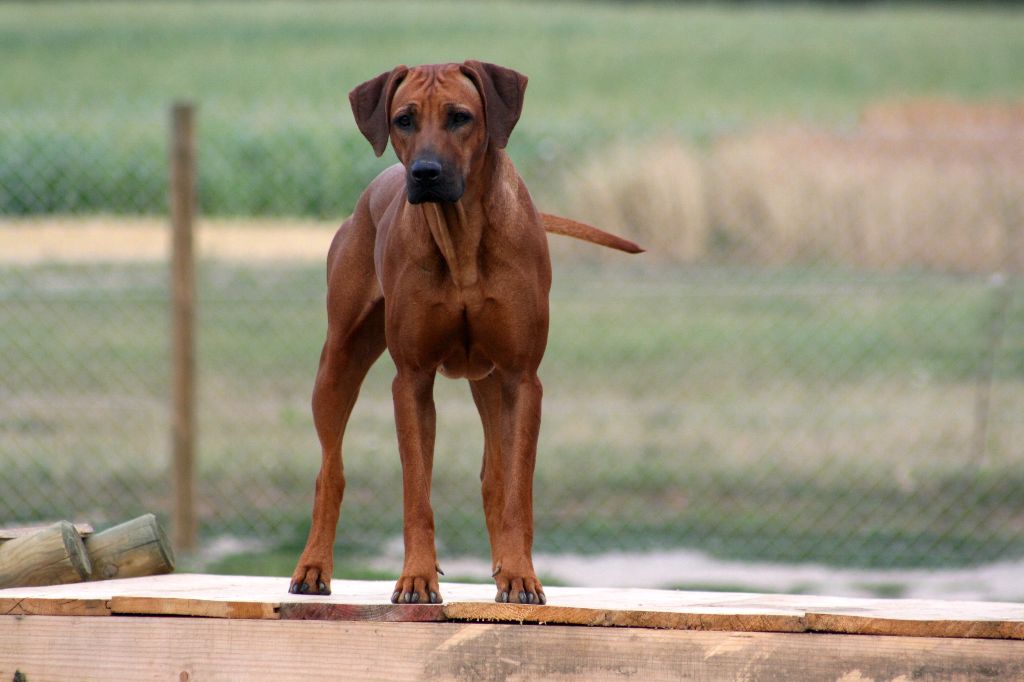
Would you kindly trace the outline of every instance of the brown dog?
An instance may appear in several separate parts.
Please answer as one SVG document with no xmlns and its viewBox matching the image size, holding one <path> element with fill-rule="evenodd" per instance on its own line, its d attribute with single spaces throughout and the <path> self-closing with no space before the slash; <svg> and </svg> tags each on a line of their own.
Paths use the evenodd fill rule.
<svg viewBox="0 0 1024 682">
<path fill-rule="evenodd" d="M 308 540 L 292 578 L 290 592 L 330 594 L 335 532 L 343 494 L 342 436 L 366 372 L 387 347 L 398 369 L 392 387 L 403 479 L 405 561 L 391 601 L 441 603 L 430 494 L 435 430 L 435 407 L 431 393 L 436 373 L 468 380 L 483 423 L 485 442 L 481 481 L 498 601 L 546 603 L 532 563 L 532 483 L 541 412 L 541 384 L 536 374 L 546 346 L 551 272 L 545 229 L 632 252 L 640 250 L 635 244 L 574 221 L 538 213 L 520 176 L 503 150 L 520 115 L 527 77 L 497 65 L 468 61 L 463 64 L 398 67 L 353 89 L 349 97 L 358 126 L 380 157 L 390 139 L 400 162 L 381 173 L 369 186 L 333 240 L 328 256 L 328 329 L 313 394 L 313 415 L 323 452 Z"/>
</svg>

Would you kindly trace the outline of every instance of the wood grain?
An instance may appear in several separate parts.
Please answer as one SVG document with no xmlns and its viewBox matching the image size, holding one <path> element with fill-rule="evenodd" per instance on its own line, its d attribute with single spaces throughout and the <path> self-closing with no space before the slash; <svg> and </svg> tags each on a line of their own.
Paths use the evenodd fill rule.
<svg viewBox="0 0 1024 682">
<path fill-rule="evenodd" d="M 849 636 L 816 634 L 704 632 L 631 628 L 594 628 L 466 623 L 392 623 L 236 620 L 193 618 L 109 617 L 105 618 L 0 616 L 0 679 L 12 679 L 17 670 L 28 680 L 64 680 L 99 681 L 151 679 L 284 681 L 318 679 L 416 680 L 544 679 L 601 681 L 631 679 L 650 681 L 691 679 L 763 680 L 913 680 L 1024 679 L 1024 645 L 1023 641 Z"/>
<path fill-rule="evenodd" d="M 389 622 L 449 621 L 552 624 L 740 632 L 809 632 L 956 638 L 986 638 L 1024 640 L 1024 604 L 927 600 L 853 599 L 818 596 L 554 587 L 547 589 L 549 604 L 538 606 L 493 603 L 493 586 L 450 583 L 440 584 L 447 603 L 440 605 L 394 605 L 389 602 L 392 581 L 334 581 L 331 596 L 298 596 L 287 593 L 288 578 L 171 574 L 151 577 L 54 586 L 0 590 L 0 613 L 103 615 L 118 614 L 198 616 L 231 619 L 332 620 Z"/>
<path fill-rule="evenodd" d="M 26 526 L 11 526 L 0 528 L 0 543 L 23 536 L 32 534 L 53 524 L 51 523 L 45 523 Z M 74 523 L 73 527 L 80 537 L 85 538 L 94 532 L 94 528 L 89 523 Z"/>
<path fill-rule="evenodd" d="M 316 602 L 308 603 L 296 602 L 280 603 L 278 617 L 284 620 L 325 620 L 387 622 L 441 622 L 447 620 L 443 605 L 433 604 L 347 604 Z"/>
<path fill-rule="evenodd" d="M 20 587 L 0 590 L 0 614 L 19 615 L 56 615 L 103 616 L 110 615 L 109 602 L 120 581 L 107 581 L 103 582 L 89 582 L 36 587 Z"/>
<path fill-rule="evenodd" d="M 802 612 L 794 610 L 782 611 L 770 608 L 741 608 L 713 605 L 680 605 L 674 608 L 647 609 L 631 606 L 623 600 L 618 607 L 595 608 L 582 606 L 545 605 L 541 606 L 471 602 L 455 602 L 444 607 L 444 614 L 450 620 L 480 622 L 527 623 L 546 624 L 551 623 L 594 626 L 629 627 L 750 632 L 802 632 L 806 629 Z"/>
<path fill-rule="evenodd" d="M 147 514 L 105 530 L 86 539 L 85 544 L 93 569 L 91 580 L 102 580 L 145 576 L 168 573 L 174 570 L 174 557 L 169 540 L 153 514 Z"/>
<path fill-rule="evenodd" d="M 30 534 L 19 537 L 0 544 L 0 587 L 27 586 L 40 586 L 81 581 L 91 574 L 91 565 L 82 541 L 72 524 L 66 521 L 61 521 Z"/>
</svg>

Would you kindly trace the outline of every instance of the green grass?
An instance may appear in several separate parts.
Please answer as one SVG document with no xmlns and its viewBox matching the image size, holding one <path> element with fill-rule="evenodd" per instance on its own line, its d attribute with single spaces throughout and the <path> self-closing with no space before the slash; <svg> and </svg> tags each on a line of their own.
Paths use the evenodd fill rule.
<svg viewBox="0 0 1024 682">
<path fill-rule="evenodd" d="M 580 153 L 622 135 L 634 139 L 672 130 L 702 140 L 716 133 L 765 121 L 798 118 L 845 125 L 870 101 L 901 96 L 944 95 L 970 99 L 1017 98 L 1023 95 L 1024 14 L 1014 7 L 889 6 L 855 7 L 695 5 L 664 3 L 402 3 L 3 3 L 0 7 L 0 60 L 5 66 L 4 95 L 0 116 L 0 214 L 76 211 L 157 212 L 164 210 L 165 118 L 169 101 L 184 97 L 200 103 L 201 202 L 206 213 L 339 216 L 350 210 L 360 189 L 392 156 L 377 161 L 351 121 L 346 94 L 354 85 L 396 65 L 479 58 L 515 67 L 531 77 L 525 112 L 510 149 L 528 182 L 557 198 L 556 178 Z"/>
<path fill-rule="evenodd" d="M 1024 554 L 1021 432 L 1024 409 L 1024 288 L 1016 287 L 994 366 L 988 449 L 981 459 L 972 452 L 977 381 L 994 303 L 992 286 L 982 277 L 768 270 L 556 265 L 551 337 L 544 365 L 545 411 L 537 473 L 537 549 L 550 552 L 695 547 L 723 557 L 868 566 L 959 565 Z M 0 270 L 0 375 L 4 376 L 0 422 L 0 518 L 78 517 L 102 525 L 143 511 L 168 509 L 165 269 L 160 266 L 12 266 Z M 249 267 L 204 263 L 200 269 L 200 510 L 205 534 L 261 534 L 276 547 L 267 565 L 278 567 L 302 549 L 319 455 L 307 402 L 324 329 L 322 267 Z M 369 373 L 346 440 L 347 491 L 339 535 L 339 560 L 354 569 L 401 533 L 401 479 L 390 398 L 391 363 L 385 358 Z M 441 556 L 488 553 L 477 478 L 482 447 L 479 423 L 464 383 L 439 380 L 436 389 L 439 420 L 434 495 Z"/>
<path fill-rule="evenodd" d="M 1024 18 L 1017 8 L 928 6 L 853 8 L 586 3 L 406 2 L 361 3 L 53 3 L 5 3 L 0 12 L 2 55 L 8 68 L 4 101 L 13 109 L 32 109 L 54 97 L 53 78 L 61 77 L 59 96 L 116 108 L 123 97 L 162 105 L 171 97 L 193 97 L 232 114 L 251 107 L 313 103 L 347 119 L 345 94 L 351 86 L 399 63 L 414 64 L 477 58 L 513 66 L 532 77 L 527 124 L 597 125 L 609 129 L 658 127 L 791 115 L 815 115 L 842 120 L 870 99 L 893 94 L 955 93 L 970 97 L 1019 96 L 1024 89 L 1022 30 Z"/>
</svg>

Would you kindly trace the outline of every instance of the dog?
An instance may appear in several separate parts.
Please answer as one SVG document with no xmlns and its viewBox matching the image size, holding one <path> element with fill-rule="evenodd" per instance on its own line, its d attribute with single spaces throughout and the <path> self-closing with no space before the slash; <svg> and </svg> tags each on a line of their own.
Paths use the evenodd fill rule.
<svg viewBox="0 0 1024 682">
<path fill-rule="evenodd" d="M 399 161 L 372 181 L 336 234 L 328 252 L 327 330 L 312 398 L 314 422 L 322 450 L 308 540 L 291 579 L 289 591 L 296 594 L 330 594 L 334 540 L 345 483 L 341 452 L 343 435 L 362 381 L 372 364 L 387 348 L 397 367 L 392 389 L 403 482 L 405 563 L 390 600 L 395 603 L 441 603 L 430 492 L 435 435 L 434 376 L 467 379 L 483 425 L 485 443 L 480 481 L 498 602 L 545 604 L 547 599 L 533 567 L 533 477 L 541 413 L 542 385 L 536 374 L 547 344 L 551 271 L 546 232 L 564 234 L 632 253 L 642 251 L 636 244 L 583 223 L 539 212 L 504 148 L 521 114 L 527 78 L 514 70 L 488 63 L 468 62 L 395 68 L 356 87 L 348 94 L 357 126 L 380 157 L 390 140 Z"/>
</svg>

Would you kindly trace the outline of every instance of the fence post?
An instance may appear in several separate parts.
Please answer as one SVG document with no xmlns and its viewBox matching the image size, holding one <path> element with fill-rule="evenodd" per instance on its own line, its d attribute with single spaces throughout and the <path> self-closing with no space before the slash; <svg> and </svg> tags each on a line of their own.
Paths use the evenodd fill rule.
<svg viewBox="0 0 1024 682">
<path fill-rule="evenodd" d="M 172 233 L 171 246 L 172 336 L 172 464 L 174 484 L 173 533 L 175 549 L 182 552 L 192 552 L 197 546 L 197 521 L 195 511 L 195 477 L 194 470 L 196 430 L 195 381 L 195 275 L 193 241 L 193 226 L 196 207 L 196 167 L 194 109 L 192 103 L 177 102 L 171 108 L 170 166 L 170 214 Z"/>
</svg>

